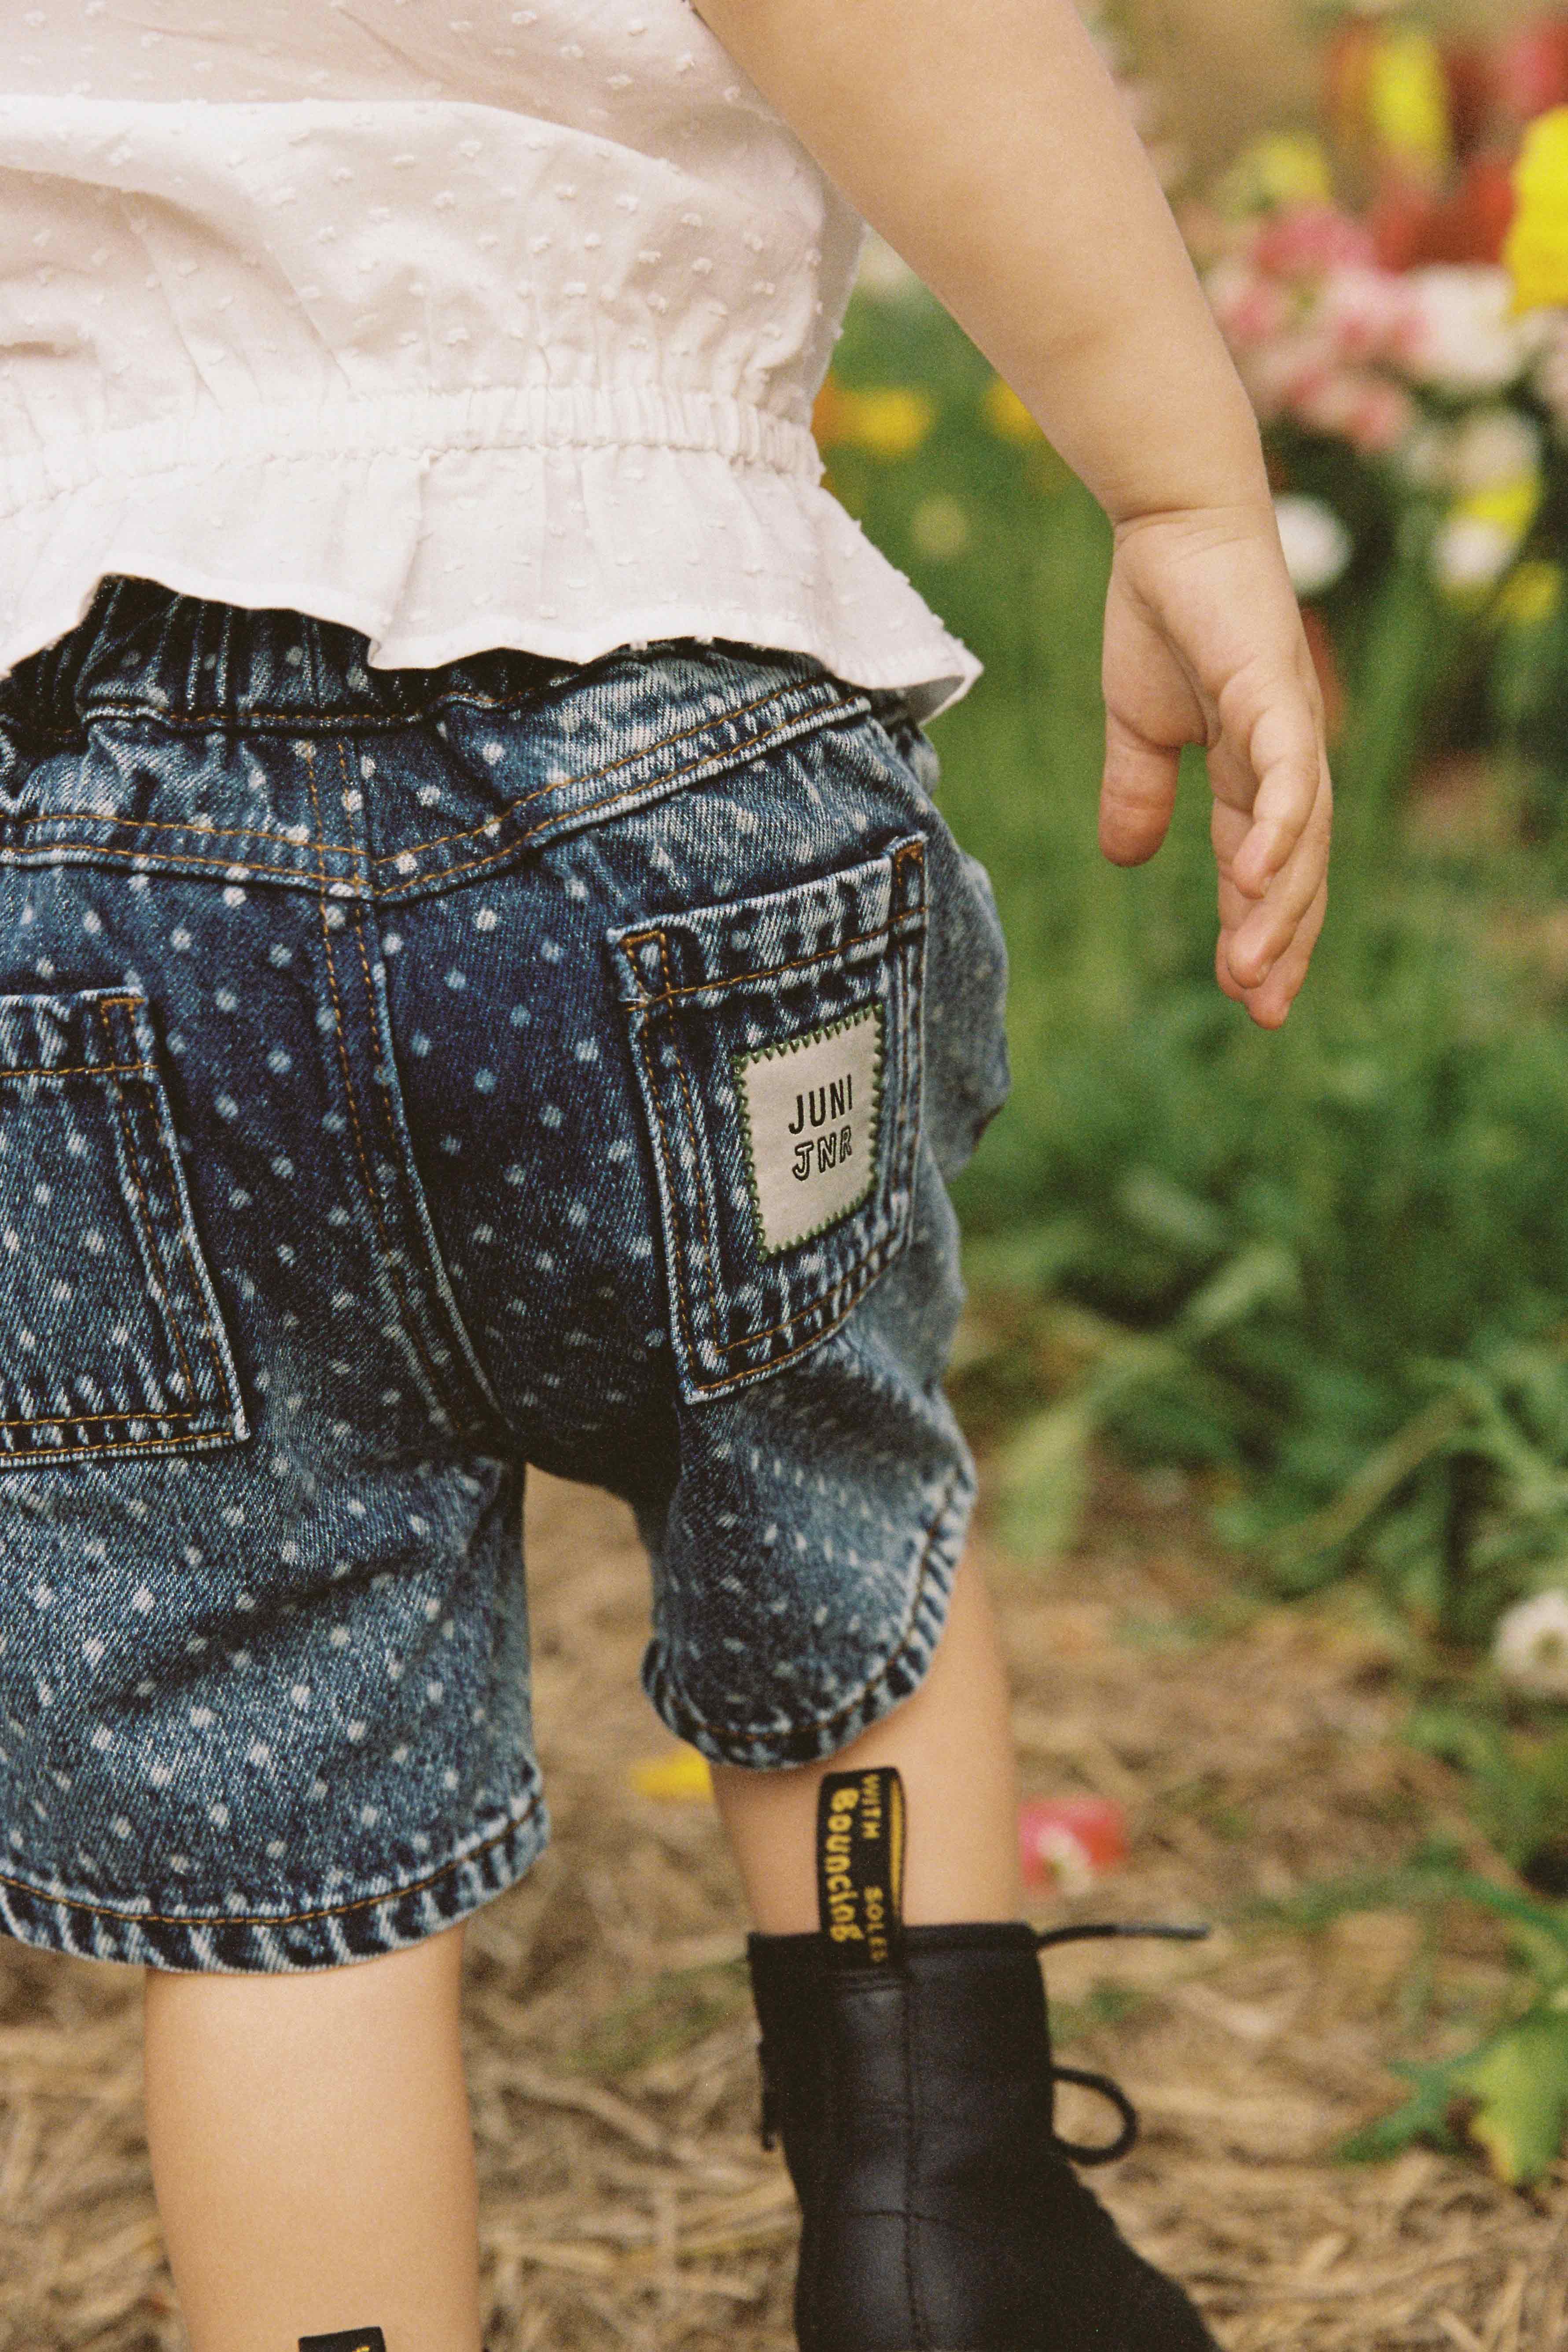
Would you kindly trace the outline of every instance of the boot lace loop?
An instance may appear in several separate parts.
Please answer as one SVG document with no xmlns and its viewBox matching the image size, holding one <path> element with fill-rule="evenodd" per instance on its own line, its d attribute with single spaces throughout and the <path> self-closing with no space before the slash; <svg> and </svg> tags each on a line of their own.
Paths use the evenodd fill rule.
<svg viewBox="0 0 1568 2352">
<path fill-rule="evenodd" d="M 1085 2168 L 1110 2163 L 1126 2155 L 1137 2142 L 1141 2124 L 1131 2101 L 1113 2080 L 1099 2073 L 1062 2065 L 1051 2061 L 1052 2082 L 1070 2082 L 1103 2098 L 1119 2112 L 1122 2127 L 1112 2140 L 1102 2144 L 1083 2144 L 1069 2139 L 1052 2129 L 1052 2144 L 1076 2165 Z M 1140 1937 L 1178 1941 L 1202 1940 L 1211 1933 L 1208 1926 L 1133 1922 L 1081 1923 L 1036 1933 L 1037 1951 L 1076 1941 Z"/>
</svg>

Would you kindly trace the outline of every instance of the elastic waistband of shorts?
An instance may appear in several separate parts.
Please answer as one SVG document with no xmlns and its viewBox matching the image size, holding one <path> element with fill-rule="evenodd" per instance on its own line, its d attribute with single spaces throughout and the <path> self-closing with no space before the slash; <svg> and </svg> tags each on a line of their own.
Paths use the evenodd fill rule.
<svg viewBox="0 0 1568 2352">
<path fill-rule="evenodd" d="M 377 668 L 367 663 L 368 637 L 348 626 L 284 608 L 250 608 L 174 591 L 154 581 L 114 573 L 104 577 L 77 627 L 26 658 L 0 681 L 0 719 L 45 743 L 79 739 L 93 720 L 119 717 L 242 733 L 274 730 L 300 734 L 405 726 L 457 701 L 499 710 L 518 708 L 575 680 L 618 681 L 633 693 L 646 691 L 660 668 L 674 672 L 666 686 L 696 695 L 694 715 L 710 712 L 712 686 L 754 692 L 826 684 L 830 675 L 812 656 L 716 640 L 679 639 L 621 648 L 582 666 L 502 646 L 432 668 Z"/>
</svg>

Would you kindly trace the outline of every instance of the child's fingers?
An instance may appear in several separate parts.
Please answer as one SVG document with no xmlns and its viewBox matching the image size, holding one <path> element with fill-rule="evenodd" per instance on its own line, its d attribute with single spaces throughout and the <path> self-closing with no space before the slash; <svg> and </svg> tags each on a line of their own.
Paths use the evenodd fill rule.
<svg viewBox="0 0 1568 2352">
<path fill-rule="evenodd" d="M 1113 710 L 1107 713 L 1106 752 L 1100 803 L 1099 840 L 1102 854 L 1118 865 L 1135 865 L 1152 856 L 1166 836 L 1176 797 L 1180 749 L 1157 744 L 1142 736 Z"/>
<path fill-rule="evenodd" d="M 1327 872 L 1331 816 L 1331 796 L 1325 767 L 1312 809 L 1286 861 L 1268 882 L 1260 898 L 1254 898 L 1237 885 L 1233 866 L 1226 864 L 1220 836 L 1215 843 L 1222 866 L 1220 905 L 1222 927 L 1227 938 L 1227 956 L 1232 971 L 1244 987 L 1257 986 L 1289 945 L 1321 887 Z M 1216 826 L 1216 837 L 1230 828 Z"/>
<path fill-rule="evenodd" d="M 1321 801 L 1326 776 L 1321 720 L 1316 697 L 1291 678 L 1274 680 L 1250 727 L 1231 727 L 1232 715 L 1221 701 L 1222 728 L 1246 751 L 1237 761 L 1236 804 L 1249 803 L 1250 825 L 1231 866 L 1234 878 L 1241 889 L 1257 898 L 1290 856 Z"/>
<path fill-rule="evenodd" d="M 1215 976 L 1224 993 L 1243 1005 L 1257 1024 L 1269 1029 L 1281 1025 L 1301 985 L 1327 912 L 1327 881 L 1321 883 L 1287 949 L 1281 953 L 1261 983 L 1248 988 L 1237 980 L 1228 964 L 1226 940 L 1223 935 L 1216 950 Z"/>
</svg>

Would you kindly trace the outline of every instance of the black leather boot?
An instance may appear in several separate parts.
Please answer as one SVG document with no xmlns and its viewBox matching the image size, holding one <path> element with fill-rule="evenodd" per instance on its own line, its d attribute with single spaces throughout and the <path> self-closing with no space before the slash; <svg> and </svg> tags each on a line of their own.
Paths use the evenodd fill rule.
<svg viewBox="0 0 1568 2352">
<path fill-rule="evenodd" d="M 1131 2105 L 1112 2083 L 1053 2063 L 1038 1948 L 1086 1934 L 1194 1934 L 1203 1930 L 1090 1927 L 1039 1936 L 1025 1923 L 900 1927 L 895 1891 L 872 1889 L 873 1908 L 892 1914 L 879 1961 L 868 1963 L 852 1916 L 862 1889 L 840 1903 L 837 1944 L 825 1902 L 821 1933 L 750 1937 L 749 1965 L 762 2032 L 764 2145 L 777 2130 L 804 2214 L 795 2317 L 800 2352 L 1218 2352 L 1213 2337 L 1182 2289 L 1136 2253 L 1071 2167 L 1125 2154 L 1138 2128 Z M 1054 2129 L 1054 2083 L 1062 2078 L 1088 2084 L 1117 2106 L 1122 2129 L 1106 2147 L 1083 2149 L 1059 2139 Z"/>
</svg>

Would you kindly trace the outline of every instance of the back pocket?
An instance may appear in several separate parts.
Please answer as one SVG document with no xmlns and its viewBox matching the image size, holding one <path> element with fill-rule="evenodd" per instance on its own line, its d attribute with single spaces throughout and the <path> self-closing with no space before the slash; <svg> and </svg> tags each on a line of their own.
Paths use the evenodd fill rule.
<svg viewBox="0 0 1568 2352">
<path fill-rule="evenodd" d="M 610 932 L 658 1174 L 678 1375 L 683 1395 L 692 1402 L 761 1378 L 827 1337 L 909 1240 L 921 1115 L 922 979 L 926 914 L 923 835 L 911 835 L 878 857 L 766 896 L 663 916 Z"/>
<path fill-rule="evenodd" d="M 122 989 L 54 995 L 0 995 L 0 1471 L 70 1457 L 181 1451 L 233 1443 L 249 1434 L 216 1296 L 196 1237 L 145 1000 Z"/>
</svg>

